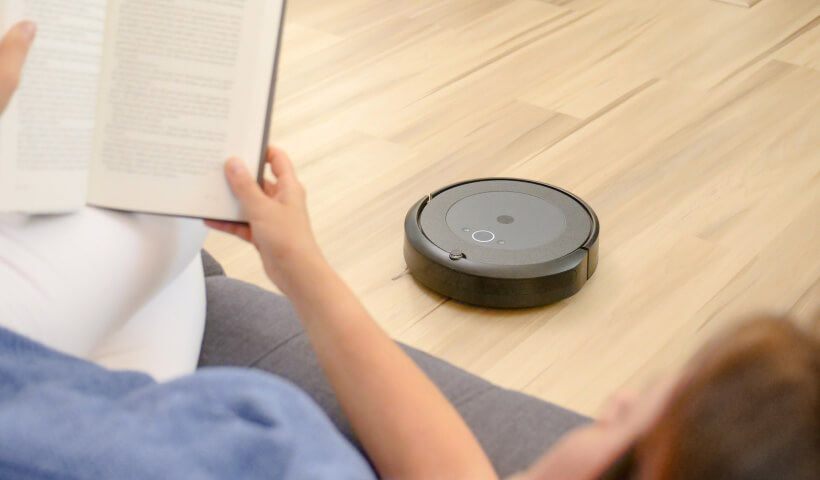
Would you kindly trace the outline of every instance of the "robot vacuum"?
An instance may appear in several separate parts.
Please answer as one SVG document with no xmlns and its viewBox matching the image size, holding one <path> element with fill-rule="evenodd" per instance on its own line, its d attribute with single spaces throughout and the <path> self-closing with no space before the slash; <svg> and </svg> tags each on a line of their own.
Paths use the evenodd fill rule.
<svg viewBox="0 0 820 480">
<path fill-rule="evenodd" d="M 418 282 L 436 292 L 464 303 L 493 308 L 524 308 L 546 305 L 571 296 L 579 291 L 596 270 L 598 257 L 599 221 L 590 206 L 573 194 L 551 185 L 528 180 L 501 178 L 489 178 L 458 183 L 444 188 L 423 198 L 411 208 L 406 217 L 404 255 L 409 271 Z"/>
</svg>

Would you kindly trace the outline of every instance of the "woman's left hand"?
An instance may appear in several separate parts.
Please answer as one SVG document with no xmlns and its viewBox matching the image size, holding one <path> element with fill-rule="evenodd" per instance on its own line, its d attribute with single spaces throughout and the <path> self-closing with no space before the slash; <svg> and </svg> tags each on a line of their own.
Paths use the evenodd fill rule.
<svg viewBox="0 0 820 480">
<path fill-rule="evenodd" d="M 0 43 L 0 115 L 4 112 L 19 83 L 24 63 L 36 33 L 36 27 L 34 23 L 29 21 L 24 21 L 16 25 L 5 35 Z"/>
</svg>

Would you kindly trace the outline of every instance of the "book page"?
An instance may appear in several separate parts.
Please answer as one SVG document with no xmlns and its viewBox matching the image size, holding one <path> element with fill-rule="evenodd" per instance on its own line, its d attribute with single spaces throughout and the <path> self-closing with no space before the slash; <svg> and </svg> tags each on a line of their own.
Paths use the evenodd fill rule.
<svg viewBox="0 0 820 480">
<path fill-rule="evenodd" d="M 38 31 L 25 65 L 17 92 L 0 120 L 0 210 L 40 213 L 64 212 L 82 207 L 86 202 L 88 169 L 92 151 L 98 80 L 101 62 L 106 0 L 7 0 L 0 3 L 2 14 L 1 26 L 3 34 L 19 21 L 26 19 L 37 22 Z"/>
<path fill-rule="evenodd" d="M 109 2 L 95 148 L 89 190 L 89 204 L 117 209 L 227 220 L 241 220 L 240 209 L 225 180 L 222 166 L 230 156 L 241 156 L 253 172 L 258 171 L 266 140 L 275 64 L 284 5 L 283 0 L 118 0 Z"/>
</svg>

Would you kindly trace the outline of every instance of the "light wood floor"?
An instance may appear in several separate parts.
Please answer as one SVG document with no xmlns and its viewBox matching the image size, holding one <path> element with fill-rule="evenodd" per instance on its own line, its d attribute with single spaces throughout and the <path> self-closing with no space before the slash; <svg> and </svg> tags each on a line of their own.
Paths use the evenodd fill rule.
<svg viewBox="0 0 820 480">
<path fill-rule="evenodd" d="M 760 310 L 789 311 L 806 317 L 820 308 L 820 3 L 816 0 L 764 0 L 749 9 L 708 0 L 291 0 L 274 119 L 273 140 L 291 153 L 308 188 L 316 232 L 326 254 L 390 334 L 493 381 L 593 415 L 610 392 L 623 385 L 638 385 L 655 375 L 682 364 L 704 341 L 741 317 Z M 601 259 L 597 274 L 578 296 L 546 308 L 524 311 L 488 311 L 460 305 L 423 289 L 406 274 L 402 255 L 403 217 L 410 205 L 434 189 L 461 179 L 498 175 L 524 177 L 556 184 L 583 196 L 597 211 L 602 222 Z M 254 251 L 224 236 L 214 234 L 206 244 L 233 276 L 269 287 Z"/>
</svg>

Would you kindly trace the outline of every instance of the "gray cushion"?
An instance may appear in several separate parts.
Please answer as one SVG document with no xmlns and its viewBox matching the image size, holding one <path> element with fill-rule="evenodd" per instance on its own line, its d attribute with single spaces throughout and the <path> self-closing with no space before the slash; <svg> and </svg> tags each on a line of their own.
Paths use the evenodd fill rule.
<svg viewBox="0 0 820 480">
<path fill-rule="evenodd" d="M 359 446 L 305 336 L 294 311 L 287 299 L 251 285 L 222 276 L 206 277 L 208 302 L 207 321 L 199 366 L 233 366 L 258 368 L 286 378 L 303 389 L 322 407 L 344 435 Z M 404 345 L 405 350 L 438 386 L 455 406 L 476 435 L 500 475 L 506 476 L 526 468 L 565 433 L 589 420 L 583 416 L 523 394 L 500 388 L 443 361 Z"/>
<path fill-rule="evenodd" d="M 204 272 L 204 277 L 215 276 L 224 276 L 225 274 L 223 267 L 206 251 L 202 249 L 201 254 Z"/>
</svg>

